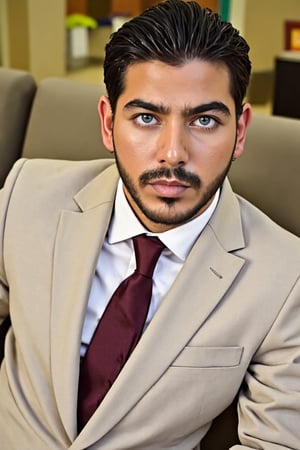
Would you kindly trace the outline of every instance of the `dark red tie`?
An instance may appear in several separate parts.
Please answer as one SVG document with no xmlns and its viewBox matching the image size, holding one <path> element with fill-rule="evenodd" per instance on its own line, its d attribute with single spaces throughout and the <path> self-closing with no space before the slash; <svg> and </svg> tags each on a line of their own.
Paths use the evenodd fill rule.
<svg viewBox="0 0 300 450">
<path fill-rule="evenodd" d="M 137 343 L 142 333 L 149 307 L 152 291 L 152 277 L 155 266 L 164 246 L 158 239 L 143 235 L 133 238 L 136 260 L 136 271 L 121 283 L 114 293 L 97 327 L 80 368 L 78 399 L 78 432 L 82 429 L 99 405 L 121 370 Z"/>
</svg>

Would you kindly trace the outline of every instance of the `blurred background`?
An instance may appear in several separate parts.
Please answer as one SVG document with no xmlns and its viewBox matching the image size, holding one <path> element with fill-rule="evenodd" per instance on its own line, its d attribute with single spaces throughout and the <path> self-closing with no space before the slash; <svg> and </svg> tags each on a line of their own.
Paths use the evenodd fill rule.
<svg viewBox="0 0 300 450">
<path fill-rule="evenodd" d="M 152 0 L 0 0 L 0 65 L 30 71 L 38 81 L 49 76 L 65 77 L 98 84 L 102 83 L 102 66 L 105 45 L 112 31 L 116 30 L 122 23 L 158 1 Z M 253 70 L 251 81 L 247 96 L 249 101 L 260 111 L 274 114 L 274 101 L 277 79 L 283 84 L 293 85 L 293 98 L 296 104 L 298 94 L 300 100 L 299 82 L 300 78 L 300 0 L 199 0 L 200 4 L 220 13 L 223 18 L 232 22 L 240 31 L 250 45 Z M 288 81 L 284 78 L 288 73 Z M 280 69 L 283 74 L 280 79 Z M 297 117 L 298 111 L 293 115 Z"/>
</svg>

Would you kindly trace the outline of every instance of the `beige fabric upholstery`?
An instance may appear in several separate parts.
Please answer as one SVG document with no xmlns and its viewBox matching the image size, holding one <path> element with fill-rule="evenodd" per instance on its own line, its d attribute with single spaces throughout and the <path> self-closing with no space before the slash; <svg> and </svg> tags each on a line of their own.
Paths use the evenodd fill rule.
<svg viewBox="0 0 300 450">
<path fill-rule="evenodd" d="M 97 110 L 97 106 L 100 95 L 105 93 L 104 87 L 81 82 L 62 79 L 50 78 L 42 81 L 39 86 L 33 105 L 32 112 L 24 145 L 23 156 L 30 158 L 38 158 L 71 159 L 75 160 L 86 159 L 108 158 L 112 155 L 104 148 L 101 137 L 100 124 Z"/>
<path fill-rule="evenodd" d="M 287 118 L 254 114 L 252 122 L 249 127 L 245 150 L 243 155 L 233 163 L 229 177 L 234 190 L 239 193 L 267 214 L 276 222 L 300 237 L 300 214 L 299 205 L 300 183 L 300 120 Z"/>
<path fill-rule="evenodd" d="M 36 84 L 32 76 L 25 72 L 1 67 L 0 70 L 0 187 L 2 186 L 7 174 L 12 166 L 15 160 L 20 157 L 26 128 L 33 98 L 36 88 Z"/>
</svg>

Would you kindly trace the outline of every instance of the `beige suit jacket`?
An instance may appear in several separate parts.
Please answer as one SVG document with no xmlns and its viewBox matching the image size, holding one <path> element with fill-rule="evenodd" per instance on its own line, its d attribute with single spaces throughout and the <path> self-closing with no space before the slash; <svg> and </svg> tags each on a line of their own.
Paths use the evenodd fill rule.
<svg viewBox="0 0 300 450">
<path fill-rule="evenodd" d="M 10 312 L 12 325 L 6 340 L 5 356 L 0 373 L 0 445 L 2 450 L 97 449 L 108 450 L 193 449 L 208 431 L 211 420 L 230 404 L 239 391 L 239 437 L 241 444 L 232 448 L 272 449 L 300 449 L 300 250 L 299 239 L 281 229 L 251 205 L 233 194 L 227 181 L 224 185 L 216 211 L 194 246 L 184 266 L 123 370 L 100 406 L 80 435 L 76 437 L 76 410 L 80 339 L 85 311 L 96 263 L 111 217 L 118 174 L 111 160 L 83 162 L 29 161 L 20 160 L 13 169 L 0 196 L 0 321 Z"/>
</svg>

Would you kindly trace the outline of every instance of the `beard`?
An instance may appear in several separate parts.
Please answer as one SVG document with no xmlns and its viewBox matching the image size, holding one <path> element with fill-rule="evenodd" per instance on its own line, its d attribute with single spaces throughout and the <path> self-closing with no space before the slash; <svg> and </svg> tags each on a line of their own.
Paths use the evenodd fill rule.
<svg viewBox="0 0 300 450">
<path fill-rule="evenodd" d="M 201 178 L 195 174 L 185 170 L 183 167 L 179 166 L 172 169 L 164 167 L 153 170 L 146 171 L 141 174 L 138 181 L 140 187 L 144 187 L 152 180 L 159 180 L 160 178 L 173 179 L 187 183 L 193 188 L 199 191 L 202 189 L 202 192 L 198 202 L 193 206 L 182 212 L 178 212 L 175 207 L 181 200 L 180 198 L 158 197 L 161 203 L 164 208 L 151 208 L 143 201 L 139 194 L 136 186 L 130 175 L 125 169 L 118 157 L 118 152 L 114 143 L 114 148 L 115 158 L 119 174 L 126 189 L 133 201 L 141 212 L 153 223 L 175 227 L 181 225 L 191 220 L 202 212 L 210 202 L 219 188 L 221 187 L 230 169 L 232 162 L 232 158 L 235 148 L 235 144 L 229 161 L 226 166 L 210 184 L 204 188 Z"/>
</svg>

